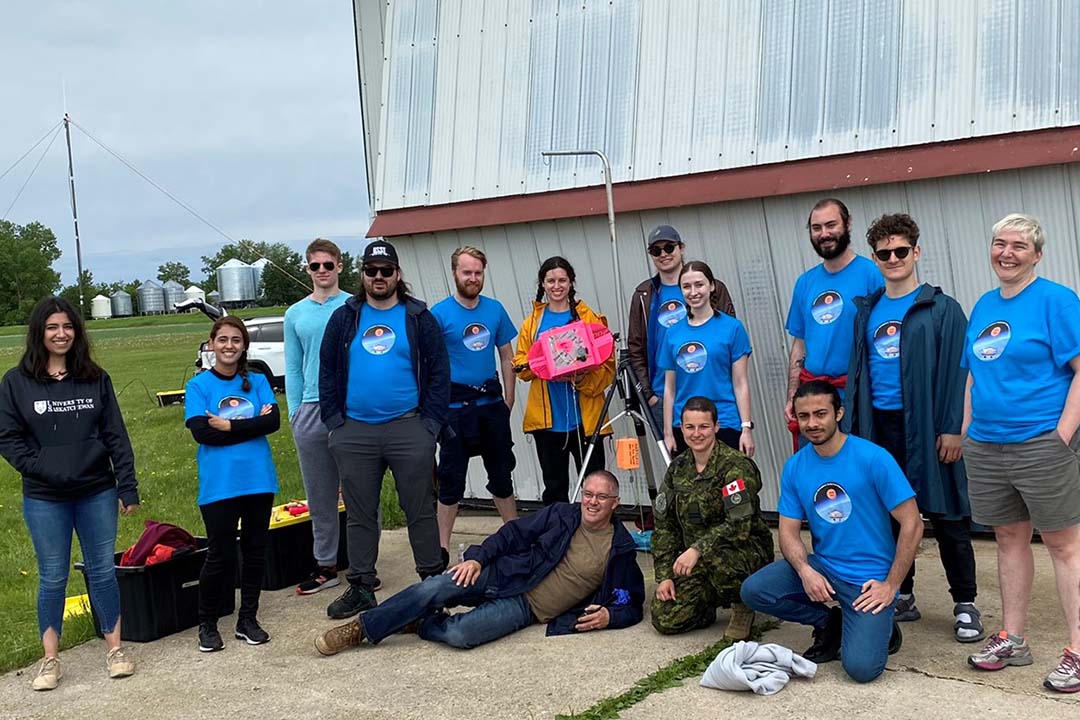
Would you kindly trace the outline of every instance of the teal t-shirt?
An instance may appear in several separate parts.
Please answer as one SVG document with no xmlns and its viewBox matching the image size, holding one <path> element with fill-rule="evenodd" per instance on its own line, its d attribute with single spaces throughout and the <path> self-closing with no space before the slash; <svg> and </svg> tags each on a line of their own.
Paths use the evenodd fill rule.
<svg viewBox="0 0 1080 720">
<path fill-rule="evenodd" d="M 880 410 L 892 411 L 902 409 L 901 365 L 900 360 L 902 349 L 901 343 L 903 319 L 915 300 L 920 288 L 898 298 L 891 298 L 883 294 L 870 313 L 866 340 L 869 351 L 869 365 L 871 394 L 873 407 Z"/>
<path fill-rule="evenodd" d="M 349 364 L 345 406 L 345 414 L 351 419 L 372 424 L 388 422 L 418 408 L 419 400 L 417 381 L 412 368 L 411 350 L 407 334 L 405 304 L 398 303 L 391 308 L 383 310 L 364 304 L 360 313 L 357 332 L 349 347 Z"/>
</svg>

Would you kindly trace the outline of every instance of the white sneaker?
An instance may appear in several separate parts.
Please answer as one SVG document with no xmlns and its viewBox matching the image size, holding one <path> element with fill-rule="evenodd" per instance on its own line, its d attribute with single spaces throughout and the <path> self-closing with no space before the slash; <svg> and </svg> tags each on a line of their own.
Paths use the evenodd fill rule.
<svg viewBox="0 0 1080 720">
<path fill-rule="evenodd" d="M 125 653 L 123 647 L 117 647 L 107 652 L 106 661 L 109 677 L 113 679 L 127 677 L 135 673 L 135 663 Z"/>
<path fill-rule="evenodd" d="M 32 683 L 32 688 L 36 691 L 43 691 L 55 689 L 58 685 L 59 680 L 63 677 L 58 657 L 47 657 L 42 660 L 38 672 Z"/>
</svg>

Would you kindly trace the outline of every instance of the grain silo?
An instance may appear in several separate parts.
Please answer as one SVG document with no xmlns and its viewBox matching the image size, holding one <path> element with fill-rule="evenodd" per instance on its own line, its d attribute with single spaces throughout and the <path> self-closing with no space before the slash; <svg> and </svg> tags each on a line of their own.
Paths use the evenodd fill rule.
<svg viewBox="0 0 1080 720">
<path fill-rule="evenodd" d="M 192 285 L 185 290 L 185 297 L 188 299 L 200 300 L 204 301 L 207 299 L 205 291 L 198 287 L 199 286 Z"/>
<path fill-rule="evenodd" d="M 263 283 L 264 272 L 270 261 L 263 256 L 251 264 L 253 280 L 255 291 L 257 297 L 263 297 L 265 293 Z"/>
<path fill-rule="evenodd" d="M 141 315 L 157 314 L 161 314 L 165 312 L 165 298 L 163 289 L 156 281 L 147 279 L 137 290 L 137 299 L 139 311 Z"/>
<path fill-rule="evenodd" d="M 112 315 L 114 317 L 128 317 L 133 315 L 133 303 L 131 295 L 123 290 L 118 290 L 110 296 Z"/>
<path fill-rule="evenodd" d="M 112 304 L 109 297 L 99 294 L 92 299 L 91 304 L 91 315 L 93 319 L 105 319 L 112 316 Z"/>
<path fill-rule="evenodd" d="M 175 303 L 181 302 L 187 299 L 184 287 L 179 283 L 173 280 L 168 280 L 162 286 L 164 296 L 165 312 L 175 312 Z"/>
<path fill-rule="evenodd" d="M 254 301 L 256 296 L 255 292 L 254 275 L 251 266 L 237 259 L 230 259 L 217 268 L 216 273 L 221 303 L 244 303 Z"/>
<path fill-rule="evenodd" d="M 206 295 L 206 301 L 214 305 L 221 305 L 221 294 L 216 289 Z"/>
</svg>

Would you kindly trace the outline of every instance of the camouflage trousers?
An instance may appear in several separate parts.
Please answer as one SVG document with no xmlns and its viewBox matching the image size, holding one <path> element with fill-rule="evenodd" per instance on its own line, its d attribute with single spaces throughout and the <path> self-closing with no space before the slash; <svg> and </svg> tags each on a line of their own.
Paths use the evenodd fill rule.
<svg viewBox="0 0 1080 720">
<path fill-rule="evenodd" d="M 688 577 L 674 577 L 676 600 L 660 601 L 653 596 L 651 604 L 651 620 L 655 629 L 662 634 L 679 634 L 710 626 L 715 622 L 717 607 L 728 607 L 740 601 L 741 584 L 745 579 L 772 560 L 757 552 L 730 554 L 723 562 L 711 562 L 699 561 Z"/>
</svg>

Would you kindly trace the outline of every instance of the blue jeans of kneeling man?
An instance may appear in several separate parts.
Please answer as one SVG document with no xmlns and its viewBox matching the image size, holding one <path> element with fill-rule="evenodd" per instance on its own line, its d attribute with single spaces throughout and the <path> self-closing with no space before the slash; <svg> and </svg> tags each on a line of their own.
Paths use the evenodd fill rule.
<svg viewBox="0 0 1080 720">
<path fill-rule="evenodd" d="M 463 587 L 456 585 L 451 574 L 432 576 L 403 590 L 360 616 L 365 638 L 374 644 L 400 631 L 410 623 L 422 619 L 418 632 L 421 638 L 463 649 L 470 649 L 498 639 L 533 624 L 536 620 L 524 594 L 498 600 L 486 598 L 484 592 L 488 575 L 486 568 L 472 586 Z M 448 616 L 440 611 L 458 606 L 473 606 L 473 610 Z"/>
<path fill-rule="evenodd" d="M 827 571 L 815 555 L 809 555 L 807 559 L 810 566 L 824 576 L 832 587 L 842 612 L 843 622 L 841 654 L 843 668 L 852 679 L 861 683 L 872 681 L 882 674 L 886 665 L 895 609 L 895 598 L 891 605 L 877 614 L 855 610 L 852 603 L 863 593 L 860 586 L 842 581 Z M 744 603 L 756 611 L 775 616 L 783 620 L 821 628 L 826 626 L 829 612 L 827 605 L 813 601 L 805 593 L 801 578 L 786 560 L 778 560 L 763 568 L 745 580 L 742 585 L 741 596 Z"/>
</svg>

